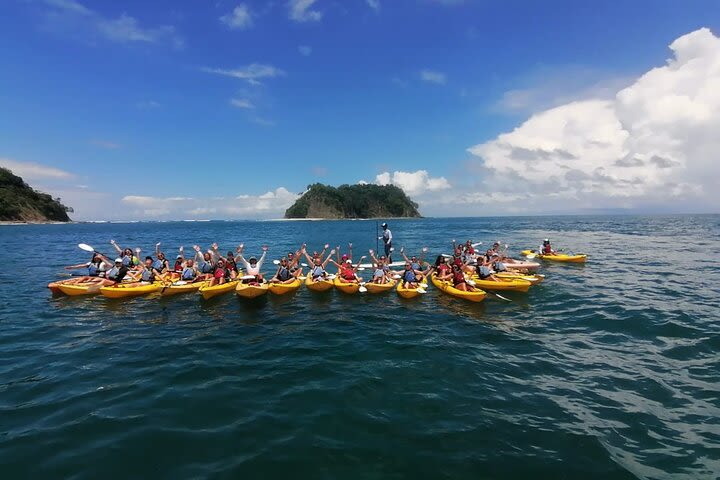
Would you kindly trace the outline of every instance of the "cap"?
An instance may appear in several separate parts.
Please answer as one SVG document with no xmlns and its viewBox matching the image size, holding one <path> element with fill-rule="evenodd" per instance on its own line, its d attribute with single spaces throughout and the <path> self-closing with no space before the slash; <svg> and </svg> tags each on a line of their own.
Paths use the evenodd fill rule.
<svg viewBox="0 0 720 480">
<path fill-rule="evenodd" d="M 382 223 L 381 226 L 382 227 L 384 228 L 387 227 L 387 223 Z"/>
<path fill-rule="evenodd" d="M 184 257 L 181 255 L 177 255 L 177 257 L 175 258 L 180 259 Z"/>
<path fill-rule="evenodd" d="M 545 238 L 547 239 L 544 239 L 544 242 L 549 242 L 549 239 Z"/>
<path fill-rule="evenodd" d="M 257 259 L 255 257 L 252 257 L 248 260 L 250 263 L 257 262 Z"/>
<path fill-rule="evenodd" d="M 347 259 L 348 257 L 348 255 L 347 254 L 343 254 L 342 257 L 342 259 Z"/>
<path fill-rule="evenodd" d="M 347 259 L 349 260 L 346 260 L 346 263 L 351 264 L 352 263 L 351 260 Z"/>
<path fill-rule="evenodd" d="M 114 262 L 117 263 L 122 263 L 123 260 L 120 258 L 116 258 Z"/>
</svg>

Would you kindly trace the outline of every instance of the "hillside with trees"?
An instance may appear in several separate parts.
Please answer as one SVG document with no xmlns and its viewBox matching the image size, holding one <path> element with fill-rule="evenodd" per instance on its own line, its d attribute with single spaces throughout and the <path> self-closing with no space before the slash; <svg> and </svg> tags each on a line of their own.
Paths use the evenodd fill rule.
<svg viewBox="0 0 720 480">
<path fill-rule="evenodd" d="M 48 194 L 36 191 L 24 182 L 22 178 L 13 174 L 10 170 L 0 167 L 0 221 L 17 221 L 22 222 L 31 221 L 53 221 L 66 222 L 70 221 L 68 212 L 73 210 L 64 206 L 59 199 L 55 199 Z"/>
<path fill-rule="evenodd" d="M 323 218 L 332 219 L 355 218 L 365 218 L 420 217 L 418 210 L 418 204 L 412 201 L 401 188 L 393 185 L 382 185 L 369 184 L 343 185 L 335 187 L 318 183 L 308 186 L 307 190 L 285 213 L 285 218 Z"/>
</svg>

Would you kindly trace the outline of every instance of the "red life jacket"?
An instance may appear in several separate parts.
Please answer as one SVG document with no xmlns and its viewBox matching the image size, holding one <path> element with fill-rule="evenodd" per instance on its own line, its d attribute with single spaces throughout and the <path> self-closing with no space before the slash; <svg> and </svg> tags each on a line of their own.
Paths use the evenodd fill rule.
<svg viewBox="0 0 720 480">
<path fill-rule="evenodd" d="M 548 242 L 543 248 L 543 253 L 546 254 L 551 254 L 552 252 L 552 248 L 550 244 Z"/>
<path fill-rule="evenodd" d="M 342 269 L 341 274 L 342 278 L 346 280 L 354 280 L 355 278 L 355 274 L 353 269 L 346 267 Z"/>
<path fill-rule="evenodd" d="M 454 285 L 459 285 L 457 284 L 465 283 L 465 279 L 463 273 L 459 271 L 453 273 L 453 281 Z"/>
</svg>

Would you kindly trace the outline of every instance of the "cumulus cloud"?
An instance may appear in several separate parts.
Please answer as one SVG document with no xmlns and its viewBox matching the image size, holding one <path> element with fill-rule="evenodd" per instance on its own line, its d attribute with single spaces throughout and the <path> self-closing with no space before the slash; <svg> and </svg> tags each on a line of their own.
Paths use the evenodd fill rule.
<svg viewBox="0 0 720 480">
<path fill-rule="evenodd" d="M 575 208 L 642 208 L 683 204 L 695 209 L 717 208 L 719 196 L 715 186 L 720 178 L 720 170 L 716 159 L 720 153 L 720 89 L 720 39 L 704 28 L 678 38 L 670 46 L 674 56 L 663 66 L 650 70 L 610 99 L 590 99 L 572 102 L 537 113 L 511 132 L 505 133 L 488 142 L 471 147 L 469 151 L 480 159 L 469 167 L 484 175 L 485 180 L 478 188 L 487 194 L 505 194 L 503 203 L 522 202 L 534 211 L 571 206 Z M 525 196 L 513 199 L 515 192 L 525 192 Z"/>
<path fill-rule="evenodd" d="M 248 6 L 244 3 L 240 3 L 229 13 L 220 17 L 219 21 L 231 29 L 245 30 L 253 27 L 253 22 L 252 15 Z"/>
<path fill-rule="evenodd" d="M 395 185 L 403 189 L 408 195 L 415 196 L 419 196 L 429 192 L 436 192 L 450 188 L 450 184 L 445 177 L 431 177 L 426 170 L 419 170 L 414 172 L 394 171 L 393 173 L 385 172 L 378 174 L 375 179 L 375 183 L 379 185 Z"/>
<path fill-rule="evenodd" d="M 312 7 L 316 2 L 316 0 L 291 0 L 288 2 L 289 12 L 289 18 L 294 21 L 303 23 L 304 22 L 317 22 L 321 20 L 322 16 L 322 12 L 312 9 Z"/>
<path fill-rule="evenodd" d="M 280 69 L 271 65 L 252 63 L 252 64 L 234 69 L 207 68 L 202 68 L 202 71 L 209 73 L 240 79 L 245 81 L 252 85 L 261 85 L 260 79 L 269 78 L 274 78 L 286 74 Z"/>
<path fill-rule="evenodd" d="M 447 78 L 444 73 L 430 70 L 422 70 L 420 73 L 420 78 L 425 82 L 437 84 L 442 85 L 446 84 Z"/>
<path fill-rule="evenodd" d="M 162 25 L 155 27 L 142 26 L 137 19 L 124 13 L 115 18 L 109 17 L 93 10 L 74 0 L 43 0 L 48 9 L 45 13 L 45 26 L 50 29 L 69 33 L 75 35 L 82 32 L 92 37 L 100 37 L 112 42 L 121 43 L 143 42 L 148 43 L 169 43 L 178 49 L 183 47 L 184 41 L 173 25 Z"/>
<path fill-rule="evenodd" d="M 282 187 L 258 195 L 240 194 L 234 197 L 195 198 L 191 197 L 160 197 L 136 195 L 125 196 L 121 199 L 122 203 L 130 209 L 128 213 L 134 218 L 139 218 L 148 220 L 161 219 L 211 219 L 234 218 L 280 218 L 288 208 L 299 196 Z"/>
<path fill-rule="evenodd" d="M 22 162 L 6 158 L 0 158 L 0 166 L 9 169 L 16 175 L 21 177 L 27 182 L 31 182 L 39 180 L 46 180 L 50 179 L 57 180 L 69 180 L 75 178 L 75 174 L 53 167 L 30 162 Z"/>
</svg>

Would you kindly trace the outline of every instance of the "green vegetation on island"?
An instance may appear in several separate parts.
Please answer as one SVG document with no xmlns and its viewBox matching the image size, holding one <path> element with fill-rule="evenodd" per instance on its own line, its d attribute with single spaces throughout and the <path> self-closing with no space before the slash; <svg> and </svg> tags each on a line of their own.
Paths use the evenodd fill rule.
<svg viewBox="0 0 720 480">
<path fill-rule="evenodd" d="M 285 213 L 285 218 L 317 218 L 340 219 L 344 218 L 411 217 L 420 217 L 418 210 L 418 204 L 412 201 L 401 188 L 393 185 L 358 184 L 354 185 L 343 185 L 336 187 L 316 183 L 308 186 L 307 190 Z"/>
<path fill-rule="evenodd" d="M 60 199 L 55 199 L 48 194 L 36 191 L 23 181 L 21 177 L 15 175 L 8 169 L 0 167 L 0 221 L 17 221 L 22 222 L 31 221 L 53 221 L 66 222 L 70 221 L 67 212 L 73 210 L 61 204 Z"/>
</svg>

